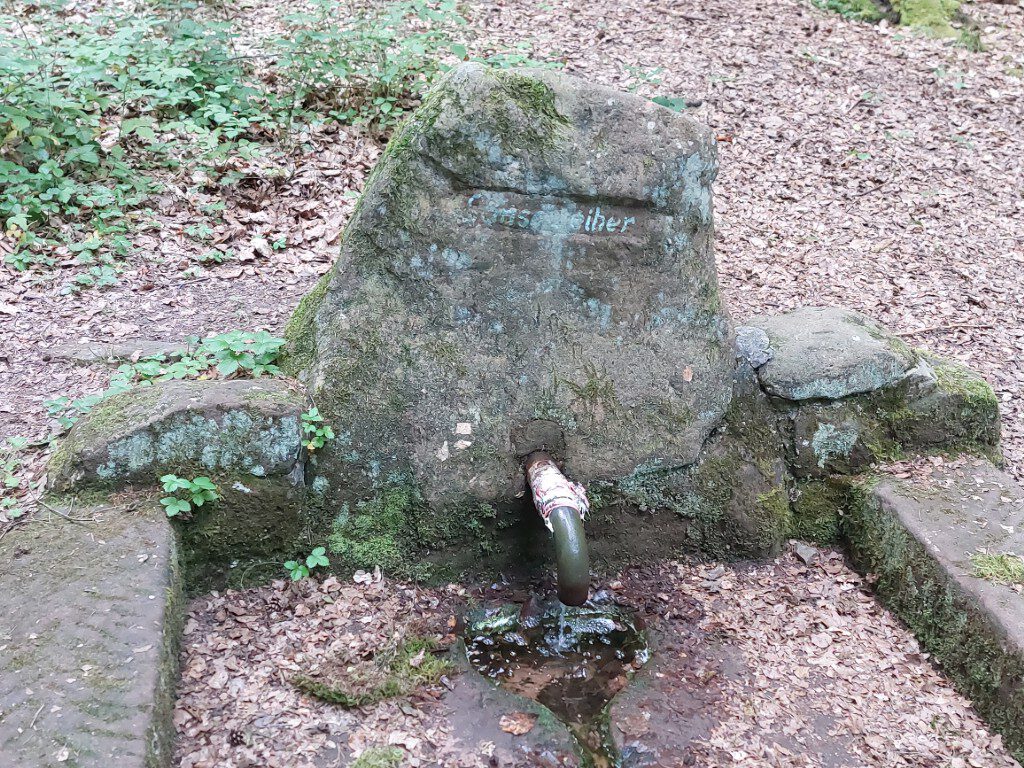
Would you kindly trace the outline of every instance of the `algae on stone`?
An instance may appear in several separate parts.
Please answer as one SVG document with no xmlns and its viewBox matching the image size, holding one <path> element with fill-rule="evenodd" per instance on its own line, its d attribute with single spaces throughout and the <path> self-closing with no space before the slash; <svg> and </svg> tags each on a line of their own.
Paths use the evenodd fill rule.
<svg viewBox="0 0 1024 768">
<path fill-rule="evenodd" d="M 839 543 L 841 534 L 841 517 L 847 501 L 845 489 L 838 483 L 819 480 L 801 480 L 796 485 L 791 526 L 789 533 L 790 537 L 816 544 L 827 546 Z"/>
<path fill-rule="evenodd" d="M 960 0 L 891 0 L 893 12 L 897 14 L 899 23 L 904 26 L 916 27 L 937 36 L 951 36 L 954 32 L 951 22 L 959 11 L 960 7 Z"/>
<path fill-rule="evenodd" d="M 239 380 L 222 381 L 172 381 L 136 388 L 109 398 L 76 423 L 49 460 L 48 486 L 56 492 L 89 486 L 118 487 L 134 483 L 152 483 L 163 474 L 194 474 L 229 473 L 259 477 L 291 474 L 299 463 L 301 448 L 300 413 L 305 409 L 305 397 L 291 390 L 285 381 Z"/>
</svg>

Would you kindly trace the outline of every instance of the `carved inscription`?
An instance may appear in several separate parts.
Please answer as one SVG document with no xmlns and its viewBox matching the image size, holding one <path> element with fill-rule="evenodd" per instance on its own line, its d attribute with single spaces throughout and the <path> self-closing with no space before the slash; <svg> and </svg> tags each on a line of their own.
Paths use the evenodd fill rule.
<svg viewBox="0 0 1024 768">
<path fill-rule="evenodd" d="M 466 223 L 471 226 L 480 224 L 521 229 L 540 233 L 544 232 L 564 234 L 584 233 L 588 234 L 619 235 L 628 232 L 637 222 L 636 217 L 617 214 L 597 204 L 585 209 L 574 206 L 567 208 L 547 204 L 539 206 L 521 205 L 507 205 L 504 200 L 497 200 L 479 192 L 470 196 L 466 203 L 469 213 Z"/>
</svg>

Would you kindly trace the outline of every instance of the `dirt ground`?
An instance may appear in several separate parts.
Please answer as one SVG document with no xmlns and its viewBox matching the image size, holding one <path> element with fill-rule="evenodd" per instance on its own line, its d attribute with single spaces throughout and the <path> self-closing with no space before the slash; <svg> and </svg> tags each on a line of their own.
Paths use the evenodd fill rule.
<svg viewBox="0 0 1024 768">
<path fill-rule="evenodd" d="M 660 85 L 641 87 L 641 93 L 685 96 L 700 104 L 688 113 L 713 127 L 719 138 L 721 169 L 716 186 L 717 255 L 724 294 L 736 321 L 809 303 L 851 306 L 889 325 L 915 345 L 962 360 L 985 374 L 1002 400 L 1007 465 L 1024 480 L 1024 227 L 1024 7 L 991 3 L 966 3 L 988 49 L 979 53 L 891 28 L 844 21 L 801 0 L 683 2 L 514 0 L 470 5 L 477 47 L 529 40 L 538 59 L 556 52 L 569 72 L 621 87 L 631 82 L 627 67 L 662 68 Z M 714 593 L 699 569 L 666 565 L 664 595 L 689 595 L 750 662 L 716 712 L 718 724 L 704 743 L 704 766 L 825 765 L 822 749 L 839 744 L 856 766 L 1013 766 L 998 742 L 928 663 L 906 632 L 873 601 L 834 555 L 811 569 L 788 559 L 744 572 L 726 571 Z M 116 287 L 59 298 L 57 282 L 0 269 L 0 436 L 43 437 L 49 430 L 44 400 L 61 395 L 79 396 L 103 389 L 110 371 L 45 359 L 60 342 L 170 339 L 240 328 L 280 331 L 299 298 L 328 267 L 360 187 L 382 148 L 378 140 L 350 128 L 309 136 L 311 151 L 296 158 L 282 178 L 256 172 L 230 196 L 215 238 L 239 258 L 193 276 L 184 273 L 198 247 L 183 232 L 203 203 L 173 185 L 162 195 L 155 220 L 136 237 L 137 255 Z M 486 765 L 486 745 L 453 746 L 430 696 L 353 713 L 314 703 L 285 684 L 289 665 L 303 653 L 325 653 L 341 638 L 368 644 L 411 604 L 442 614 L 445 601 L 463 596 L 405 587 L 310 582 L 196 600 L 186 634 L 185 674 L 178 720 L 181 766 L 334 765 L 371 744 L 397 743 L 415 765 Z M 256 34 L 295 4 L 258 1 L 235 4 L 236 21 Z M 286 249 L 269 253 L 257 243 L 270 235 L 287 237 Z M 26 468 L 35 481 L 42 477 L 41 455 Z"/>
</svg>

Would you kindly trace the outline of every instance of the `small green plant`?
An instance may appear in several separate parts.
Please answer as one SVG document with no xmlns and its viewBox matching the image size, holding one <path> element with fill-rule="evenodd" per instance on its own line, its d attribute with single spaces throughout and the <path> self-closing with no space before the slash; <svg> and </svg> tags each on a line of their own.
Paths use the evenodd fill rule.
<svg viewBox="0 0 1024 768">
<path fill-rule="evenodd" d="M 326 547 L 316 547 L 312 551 L 303 561 L 291 560 L 285 562 L 284 567 L 289 573 L 293 581 L 298 581 L 309 576 L 311 571 L 317 567 L 326 567 L 330 565 L 329 559 L 326 555 Z"/>
<path fill-rule="evenodd" d="M 200 507 L 209 502 L 215 501 L 221 497 L 217 492 L 217 487 L 208 477 L 200 476 L 190 480 L 170 473 L 160 478 L 164 492 L 174 495 L 164 496 L 160 501 L 165 510 L 168 517 L 172 517 L 191 512 L 194 507 Z"/>
<path fill-rule="evenodd" d="M 959 32 L 957 40 L 957 45 L 973 53 L 985 52 L 986 48 L 982 40 L 980 28 L 971 26 L 962 27 Z"/>
<path fill-rule="evenodd" d="M 194 257 L 200 264 L 208 265 L 209 264 L 221 264 L 233 258 L 233 254 L 230 250 L 224 249 L 212 249 Z"/>
<path fill-rule="evenodd" d="M 302 430 L 306 437 L 303 441 L 303 445 L 311 452 L 323 447 L 329 440 L 333 440 L 335 436 L 331 427 L 323 423 L 323 418 L 315 406 L 301 414 Z"/>
<path fill-rule="evenodd" d="M 112 377 L 108 388 L 102 392 L 75 399 L 63 396 L 44 401 L 49 416 L 57 421 L 62 431 L 70 429 L 77 420 L 102 401 L 138 386 L 148 386 L 156 382 L 209 377 L 214 369 L 221 375 L 227 377 L 274 375 L 280 372 L 276 362 L 277 355 L 284 341 L 263 331 L 251 332 L 236 330 L 200 339 L 192 336 L 179 351 L 151 356 L 120 365 Z"/>
<path fill-rule="evenodd" d="M 400 768 L 404 755 L 403 750 L 397 747 L 372 747 L 363 751 L 357 759 L 351 764 L 350 768 Z"/>
<path fill-rule="evenodd" d="M 0 451 L 0 523 L 9 522 L 21 517 L 24 513 L 22 501 L 19 497 L 19 491 L 23 490 L 23 479 L 19 476 L 18 471 L 21 467 L 21 459 L 16 455 L 27 446 L 28 442 L 27 438 L 16 436 L 7 439 L 6 444 Z"/>
<path fill-rule="evenodd" d="M 661 85 L 664 69 L 660 67 L 656 67 L 651 69 L 630 65 L 625 65 L 624 68 L 628 76 L 626 90 L 631 93 L 635 93 L 645 86 L 649 86 L 656 87 Z"/>
<path fill-rule="evenodd" d="M 273 336 L 265 331 L 250 332 L 232 331 L 204 339 L 198 352 L 209 354 L 217 370 L 222 376 L 229 376 L 239 373 L 249 373 L 256 377 L 266 374 L 274 375 L 280 372 L 275 363 L 279 350 L 284 344 L 284 339 Z"/>
<path fill-rule="evenodd" d="M 294 110 L 298 113 L 313 111 L 324 113 L 344 123 L 363 122 L 379 128 L 394 125 L 413 104 L 421 91 L 442 70 L 441 59 L 455 47 L 454 33 L 467 23 L 457 10 L 455 0 L 401 0 L 397 2 L 369 4 L 353 14 L 352 7 L 336 0 L 311 0 L 309 10 L 284 17 L 290 28 L 287 36 L 276 41 L 279 51 L 278 65 L 284 78 L 293 85 Z"/>
</svg>

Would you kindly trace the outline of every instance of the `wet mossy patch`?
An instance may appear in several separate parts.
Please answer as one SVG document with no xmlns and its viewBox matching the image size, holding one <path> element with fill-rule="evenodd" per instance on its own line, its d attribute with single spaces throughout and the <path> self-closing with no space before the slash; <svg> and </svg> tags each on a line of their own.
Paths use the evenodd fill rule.
<svg viewBox="0 0 1024 768">
<path fill-rule="evenodd" d="M 328 702 L 347 707 L 358 707 L 372 705 L 384 700 L 407 696 L 422 687 L 437 684 L 444 675 L 454 668 L 444 656 L 436 654 L 437 644 L 432 638 L 411 636 L 376 653 L 372 659 L 353 661 L 338 659 L 319 668 L 314 672 L 299 673 L 291 681 L 299 690 Z"/>
<path fill-rule="evenodd" d="M 195 510 L 190 519 L 176 521 L 175 526 L 181 539 L 181 559 L 189 594 L 198 594 L 214 589 L 251 587 L 283 574 L 282 563 L 297 554 L 306 555 L 311 547 L 304 539 L 302 510 L 304 489 L 292 486 L 282 478 L 267 479 L 247 477 L 236 479 L 214 476 L 221 498 Z"/>
<path fill-rule="evenodd" d="M 377 566 L 390 576 L 432 582 L 458 578 L 473 572 L 496 572 L 508 560 L 508 550 L 515 548 L 515 531 L 509 532 L 509 510 L 501 511 L 493 505 L 470 499 L 441 508 L 428 504 L 417 487 L 410 483 L 397 483 L 383 488 L 370 498 L 343 505 L 331 522 L 327 540 L 333 567 L 343 572 L 355 569 L 371 570 Z"/>
<path fill-rule="evenodd" d="M 840 540 L 841 532 L 841 516 L 846 503 L 846 494 L 844 488 L 838 483 L 820 480 L 804 480 L 796 484 L 793 512 L 789 537 L 825 546 L 837 544 Z"/>
</svg>

